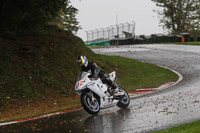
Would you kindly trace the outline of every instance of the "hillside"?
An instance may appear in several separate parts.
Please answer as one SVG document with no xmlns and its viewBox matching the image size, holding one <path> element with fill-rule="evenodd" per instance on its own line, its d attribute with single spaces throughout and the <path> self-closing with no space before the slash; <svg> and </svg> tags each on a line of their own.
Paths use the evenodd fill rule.
<svg viewBox="0 0 200 133">
<path fill-rule="evenodd" d="M 5 40 L 0 42 L 0 110 L 5 111 L 10 108 L 13 109 L 25 104 L 40 100 L 44 100 L 48 98 L 73 96 L 75 93 L 72 88 L 77 79 L 77 75 L 80 70 L 76 62 L 78 55 L 86 55 L 88 59 L 96 61 L 99 65 L 105 69 L 106 64 L 88 48 L 84 44 L 81 39 L 69 33 L 65 32 L 57 32 L 56 34 L 49 36 L 38 36 L 26 38 L 22 38 L 13 40 L 5 41 Z"/>
</svg>

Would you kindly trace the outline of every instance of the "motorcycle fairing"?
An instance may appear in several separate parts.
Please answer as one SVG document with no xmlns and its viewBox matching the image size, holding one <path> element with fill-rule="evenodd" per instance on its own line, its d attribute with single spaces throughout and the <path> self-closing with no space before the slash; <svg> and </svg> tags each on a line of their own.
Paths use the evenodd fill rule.
<svg viewBox="0 0 200 133">
<path fill-rule="evenodd" d="M 101 79 L 100 78 L 96 80 L 89 80 L 91 79 L 87 77 L 91 74 L 86 74 L 82 79 L 76 82 L 75 87 L 75 92 L 76 90 L 79 95 L 83 94 L 82 93 L 82 89 L 83 91 L 86 87 L 87 88 L 100 97 L 100 108 L 106 108 L 111 107 L 117 104 L 119 100 L 113 99 L 113 96 L 108 97 L 110 96 L 106 95 L 109 93 L 108 90 L 108 86 L 102 83 Z M 113 81 L 114 81 L 116 77 L 116 73 L 115 71 L 109 74 L 109 78 Z M 89 93 L 91 93 L 90 91 Z"/>
</svg>

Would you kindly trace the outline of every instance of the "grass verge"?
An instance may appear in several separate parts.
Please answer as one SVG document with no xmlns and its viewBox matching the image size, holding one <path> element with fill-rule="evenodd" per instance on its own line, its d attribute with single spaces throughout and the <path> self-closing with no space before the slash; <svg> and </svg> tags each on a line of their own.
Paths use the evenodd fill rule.
<svg viewBox="0 0 200 133">
<path fill-rule="evenodd" d="M 179 42 L 172 42 L 170 43 L 163 43 L 166 44 L 176 44 L 185 45 L 189 45 L 200 46 L 200 42 L 183 42 L 185 43 Z"/>
<path fill-rule="evenodd" d="M 118 75 L 117 83 L 121 85 L 127 89 L 130 92 L 134 91 L 139 88 L 152 88 L 157 87 L 167 82 L 172 82 L 177 80 L 178 76 L 174 73 L 169 70 L 153 65 L 148 63 L 144 63 L 136 60 L 125 58 L 117 56 L 112 56 L 98 55 L 98 59 L 99 58 L 104 61 L 106 65 L 104 67 L 99 61 L 101 68 L 107 71 L 105 72 L 117 71 L 117 77 Z M 13 108 L 0 113 L 0 122 L 10 121 L 15 120 L 42 115 L 54 112 L 61 111 L 73 108 L 80 107 L 80 99 L 78 95 L 74 95 L 76 96 L 63 97 L 57 96 L 59 97 L 47 97 L 45 100 L 43 99 L 33 102 L 29 104 L 25 104 L 17 108 Z M 55 92 L 49 92 L 52 94 Z"/>
<path fill-rule="evenodd" d="M 100 55 L 101 58 L 107 62 L 108 62 L 114 65 L 116 67 L 114 67 L 117 72 L 117 83 L 121 85 L 126 88 L 129 92 L 134 91 L 137 89 L 146 88 L 154 88 L 159 86 L 167 82 L 169 82 L 176 81 L 178 78 L 178 76 L 174 73 L 167 69 L 153 65 L 154 64 L 145 63 L 135 60 L 121 57 L 119 56 L 108 56 Z"/>
<path fill-rule="evenodd" d="M 187 124 L 182 125 L 171 128 L 163 131 L 159 131 L 155 133 L 199 133 L 200 131 L 200 121 L 197 121 Z"/>
</svg>

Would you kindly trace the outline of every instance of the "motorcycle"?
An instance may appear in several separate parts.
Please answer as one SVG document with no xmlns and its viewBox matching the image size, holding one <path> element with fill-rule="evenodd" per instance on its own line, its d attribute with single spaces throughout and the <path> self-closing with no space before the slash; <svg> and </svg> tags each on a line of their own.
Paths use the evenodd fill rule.
<svg viewBox="0 0 200 133">
<path fill-rule="evenodd" d="M 81 96 L 81 103 L 83 107 L 88 113 L 93 114 L 98 114 L 98 113 L 100 110 L 101 109 L 112 107 L 116 105 L 120 108 L 125 108 L 129 105 L 130 101 L 130 100 L 129 96 L 127 92 L 123 87 L 119 86 L 118 85 L 118 89 L 122 92 L 123 92 L 123 95 L 117 96 L 117 97 L 113 95 L 113 93 L 111 89 L 108 85 L 102 83 L 101 79 L 99 77 L 98 79 L 90 78 L 90 73 L 82 71 L 79 73 L 78 80 L 75 85 L 75 90 L 77 93 L 77 94 Z M 109 74 L 109 77 L 113 82 L 116 78 L 116 72 L 114 71 Z"/>
</svg>

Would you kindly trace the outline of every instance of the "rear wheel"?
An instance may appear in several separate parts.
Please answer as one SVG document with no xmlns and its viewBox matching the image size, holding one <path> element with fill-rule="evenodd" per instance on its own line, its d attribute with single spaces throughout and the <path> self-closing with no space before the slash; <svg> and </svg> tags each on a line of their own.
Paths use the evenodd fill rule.
<svg viewBox="0 0 200 133">
<path fill-rule="evenodd" d="M 97 114 L 99 112 L 100 108 L 100 103 L 97 96 L 95 95 L 93 95 L 93 98 L 86 93 L 87 94 L 82 94 L 81 97 L 81 103 L 83 107 L 88 113 L 93 114 Z"/>
<path fill-rule="evenodd" d="M 118 86 L 119 89 L 124 92 L 124 96 L 123 96 L 120 98 L 118 103 L 117 104 L 118 107 L 120 108 L 124 108 L 128 107 L 128 106 L 130 103 L 130 99 L 128 94 L 124 88 L 120 86 Z"/>
</svg>

